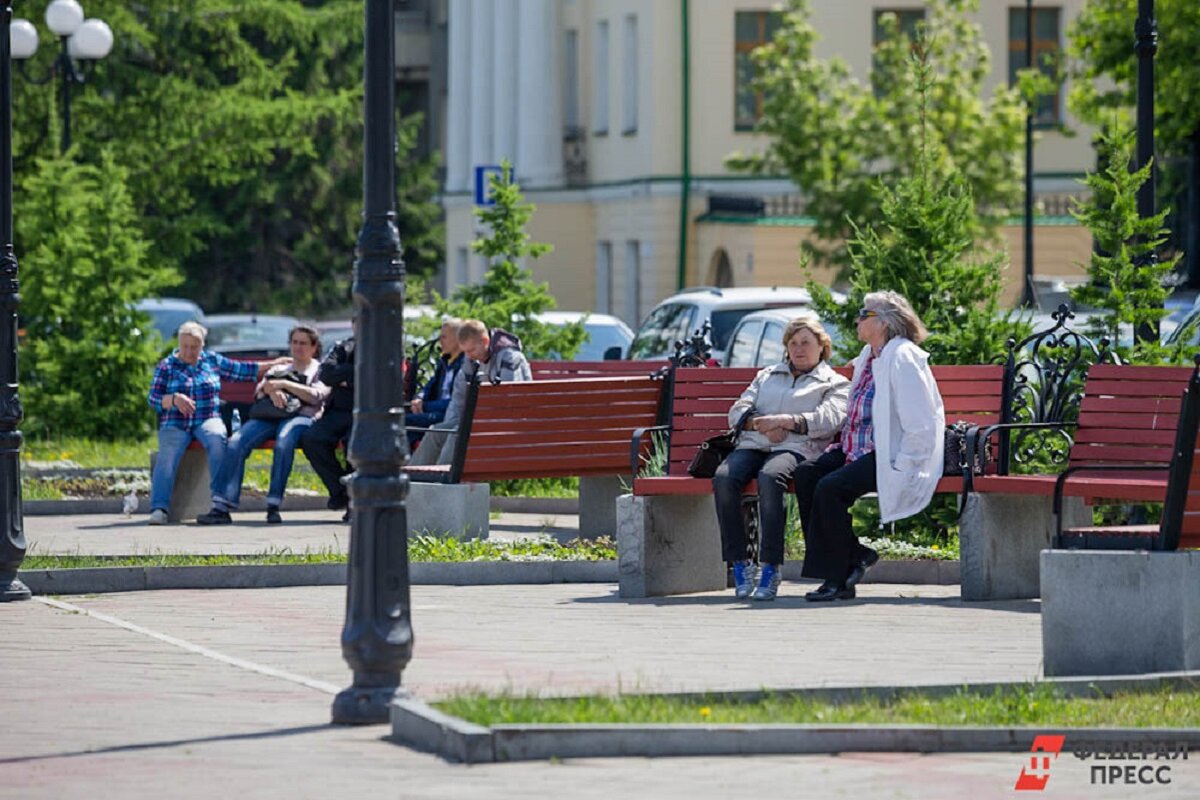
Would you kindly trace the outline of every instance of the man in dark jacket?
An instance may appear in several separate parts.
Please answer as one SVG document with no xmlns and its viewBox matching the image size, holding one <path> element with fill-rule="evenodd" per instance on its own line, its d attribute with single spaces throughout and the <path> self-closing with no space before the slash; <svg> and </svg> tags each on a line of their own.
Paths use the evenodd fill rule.
<svg viewBox="0 0 1200 800">
<path fill-rule="evenodd" d="M 355 339 L 351 337 L 335 344 L 318 368 L 317 379 L 325 387 L 323 412 L 313 425 L 306 430 L 301 439 L 301 448 L 329 492 L 328 508 L 337 510 L 349 508 L 349 496 L 340 479 L 352 471 L 350 466 L 339 461 L 336 452 L 338 445 L 348 439 L 353 423 L 354 395 Z"/>
<path fill-rule="evenodd" d="M 418 395 L 412 399 L 411 409 L 405 416 L 406 429 L 417 428 L 428 428 L 443 421 L 450 403 L 456 378 L 466 359 L 458 342 L 458 331 L 462 324 L 462 320 L 450 319 L 442 323 L 439 340 L 442 352 L 432 376 Z M 421 430 L 407 432 L 410 449 L 414 447 L 424 434 Z"/>
</svg>

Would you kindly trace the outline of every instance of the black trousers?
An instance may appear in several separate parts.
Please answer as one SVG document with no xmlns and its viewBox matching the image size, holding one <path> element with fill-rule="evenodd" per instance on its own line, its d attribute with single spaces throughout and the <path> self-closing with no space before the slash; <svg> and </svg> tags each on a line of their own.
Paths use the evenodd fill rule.
<svg viewBox="0 0 1200 800">
<path fill-rule="evenodd" d="M 876 454 L 872 452 L 847 464 L 843 450 L 833 450 L 800 465 L 793 476 L 800 518 L 807 546 L 802 573 L 804 577 L 840 582 L 847 577 L 866 548 L 860 544 L 853 530 L 850 508 L 859 497 L 876 490 Z"/>
<path fill-rule="evenodd" d="M 349 436 L 353 421 L 352 411 L 334 410 L 327 408 L 322 416 L 304 432 L 301 441 L 301 446 L 308 460 L 326 487 L 330 498 L 343 506 L 348 497 L 347 491 L 340 479 L 352 471 L 348 464 L 344 466 L 337 458 L 336 450 L 339 443 Z"/>
<path fill-rule="evenodd" d="M 765 451 L 746 449 L 735 449 L 721 464 L 712 480 L 718 520 L 722 543 L 722 558 L 729 562 L 747 559 L 747 538 L 741 504 L 743 490 L 750 480 L 757 478 L 758 486 L 760 529 L 759 561 L 764 564 L 782 564 L 784 559 L 784 534 L 786 515 L 784 503 L 789 480 L 799 464 L 805 460 L 797 453 L 786 451 Z"/>
</svg>

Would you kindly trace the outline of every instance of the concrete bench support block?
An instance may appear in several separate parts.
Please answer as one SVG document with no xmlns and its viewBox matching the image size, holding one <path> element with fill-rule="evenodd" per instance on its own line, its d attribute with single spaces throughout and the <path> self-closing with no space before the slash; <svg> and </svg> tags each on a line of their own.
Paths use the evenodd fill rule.
<svg viewBox="0 0 1200 800">
<path fill-rule="evenodd" d="M 490 489 L 487 483 L 444 484 L 412 482 L 409 486 L 409 491 L 406 502 L 407 522 L 410 533 L 448 534 L 463 540 L 474 538 L 487 539 L 489 532 L 489 511 Z"/>
<path fill-rule="evenodd" d="M 644 497 L 625 494 L 617 499 L 617 533 L 619 593 L 623 597 L 645 597 L 718 590 L 726 587 L 726 567 L 721 557 L 720 540 L 713 499 L 706 496 L 654 496 Z"/>
<path fill-rule="evenodd" d="M 617 526 L 616 504 L 617 498 L 627 491 L 619 476 L 585 476 L 580 478 L 579 501 L 579 529 L 581 538 L 594 539 L 603 536 L 615 537 Z"/>
<path fill-rule="evenodd" d="M 982 601 L 1037 598 L 1039 591 L 1039 553 L 1051 545 L 1055 529 L 1051 497 L 981 493 L 971 493 L 960 521 L 961 595 L 963 600 Z M 1064 528 L 1091 524 L 1091 511 L 1080 498 L 1064 498 Z"/>
<path fill-rule="evenodd" d="M 1200 551 L 1167 552 L 1048 550 L 1041 552 L 1041 609 L 1045 676 L 1093 675 L 1128 675 L 1200 669 Z"/>
<path fill-rule="evenodd" d="M 212 508 L 212 497 L 206 450 L 201 449 L 185 449 L 177 471 L 168 511 L 168 521 L 172 523 L 191 521 Z M 158 451 L 151 451 L 150 456 L 150 466 L 152 475 L 158 456 Z"/>
</svg>

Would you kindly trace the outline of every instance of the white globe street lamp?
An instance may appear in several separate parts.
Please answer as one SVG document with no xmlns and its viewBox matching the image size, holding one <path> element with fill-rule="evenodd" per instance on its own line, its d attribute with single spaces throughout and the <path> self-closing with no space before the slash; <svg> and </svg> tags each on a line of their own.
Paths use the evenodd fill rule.
<svg viewBox="0 0 1200 800">
<path fill-rule="evenodd" d="M 107 23 L 99 19 L 85 19 L 83 8 L 77 0 L 52 0 L 46 8 L 45 21 L 48 28 L 60 41 L 60 51 L 47 74 L 39 79 L 27 78 L 35 83 L 45 83 L 57 74 L 61 78 L 62 137 L 61 149 L 64 153 L 70 148 L 70 83 L 83 83 L 88 63 L 105 58 L 111 51 L 113 44 L 113 34 Z M 24 75 L 24 62 L 35 54 L 39 43 L 37 29 L 28 20 L 16 19 L 10 23 L 11 56 L 18 61 Z"/>
</svg>

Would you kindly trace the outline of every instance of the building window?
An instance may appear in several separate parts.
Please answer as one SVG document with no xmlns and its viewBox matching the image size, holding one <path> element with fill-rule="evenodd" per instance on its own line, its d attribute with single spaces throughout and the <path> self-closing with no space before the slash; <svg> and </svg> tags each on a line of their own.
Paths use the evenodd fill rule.
<svg viewBox="0 0 1200 800">
<path fill-rule="evenodd" d="M 638 126 L 638 50 L 637 17 L 631 14 L 624 17 L 623 27 L 622 58 L 623 63 L 622 90 L 623 100 L 622 133 L 628 135 L 636 133 Z"/>
<path fill-rule="evenodd" d="M 735 11 L 735 131 L 751 131 L 763 114 L 763 92 L 753 90 L 755 70 L 751 54 L 754 49 L 771 41 L 782 22 L 782 12 L 768 11 Z"/>
<path fill-rule="evenodd" d="M 594 91 L 593 128 L 595 135 L 606 135 L 608 131 L 609 81 L 609 27 L 607 21 L 599 21 L 596 28 L 595 47 Z"/>
<path fill-rule="evenodd" d="M 626 311 L 625 316 L 627 320 L 636 321 L 640 319 L 641 294 L 640 280 L 641 274 L 640 243 L 636 240 L 628 240 L 626 244 L 625 267 L 625 303 Z"/>
<path fill-rule="evenodd" d="M 925 8 L 883 8 L 874 10 L 873 43 L 876 47 L 885 40 L 885 30 L 883 26 L 883 17 L 888 14 L 894 15 L 898 21 L 899 32 L 907 37 L 910 41 L 916 39 L 918 25 L 925 21 Z"/>
<path fill-rule="evenodd" d="M 1033 13 L 1033 45 L 1034 65 L 1044 74 L 1054 79 L 1058 57 L 1061 50 L 1060 35 L 1061 8 L 1034 8 Z M 1023 7 L 1010 7 L 1009 12 L 1009 86 L 1016 86 L 1018 70 L 1027 68 L 1030 64 L 1027 48 L 1027 10 Z M 1034 122 L 1038 125 L 1053 125 L 1061 122 L 1061 86 L 1053 93 L 1039 97 L 1034 110 Z"/>
<path fill-rule="evenodd" d="M 565 31 L 564 52 L 564 124 L 569 130 L 576 131 L 580 126 L 579 87 L 578 32 L 573 29 Z"/>
<path fill-rule="evenodd" d="M 600 313 L 611 313 L 612 305 L 612 247 L 610 242 L 604 241 L 598 241 L 596 247 L 596 311 Z"/>
</svg>

